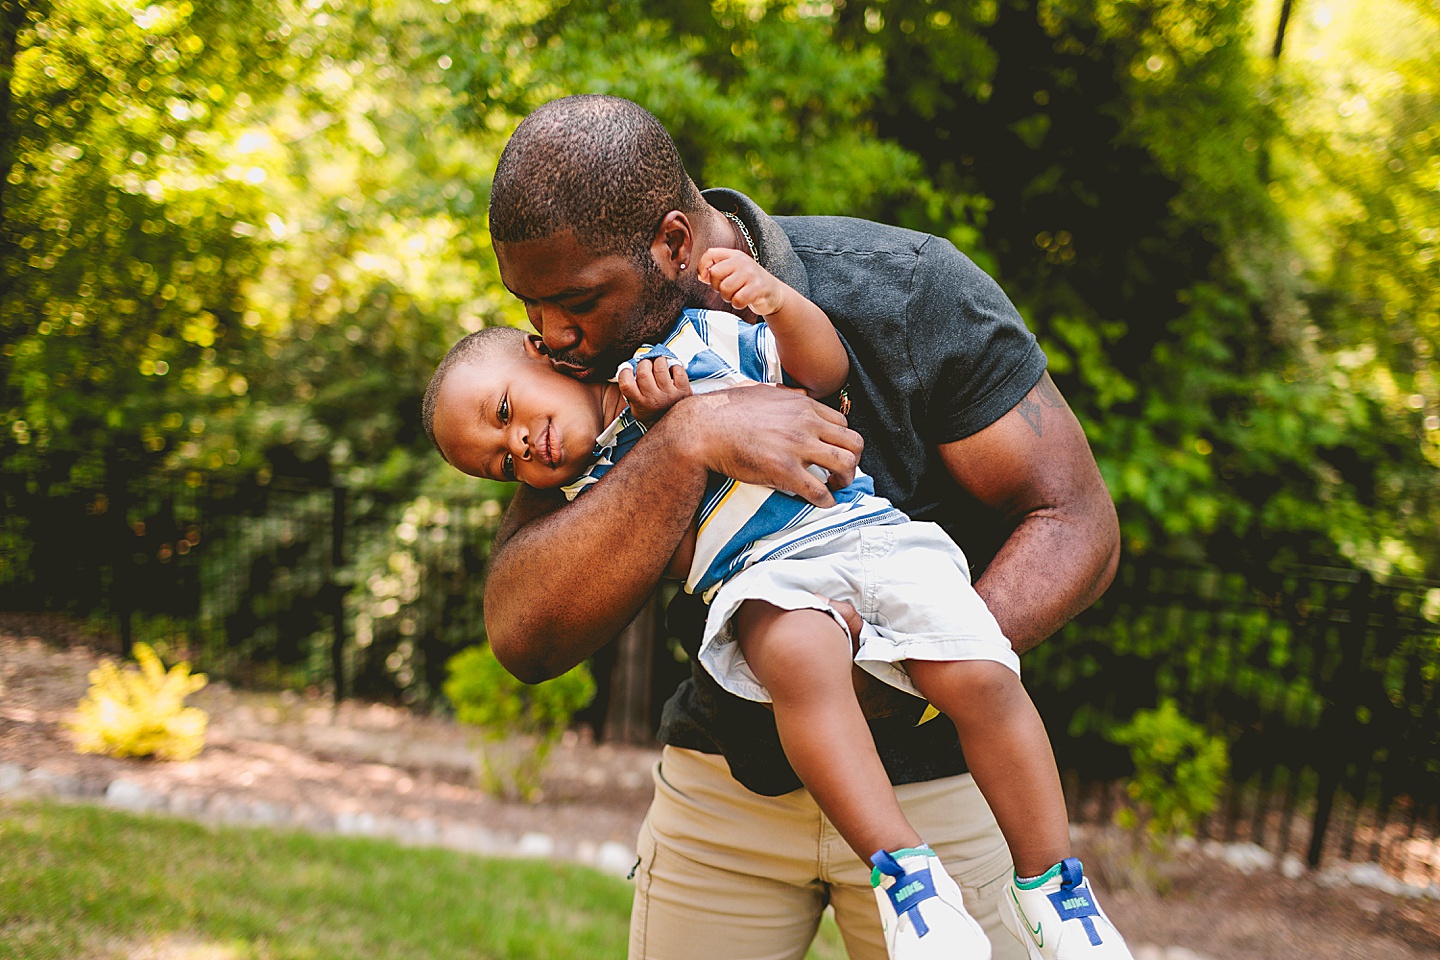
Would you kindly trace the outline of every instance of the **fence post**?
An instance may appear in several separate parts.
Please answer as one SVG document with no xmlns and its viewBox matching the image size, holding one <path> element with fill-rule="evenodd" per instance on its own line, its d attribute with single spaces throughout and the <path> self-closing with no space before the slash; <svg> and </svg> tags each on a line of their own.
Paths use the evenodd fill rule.
<svg viewBox="0 0 1440 960">
<path fill-rule="evenodd" d="M 107 527 L 111 532 L 110 552 L 112 568 L 108 600 L 117 622 L 121 657 L 128 660 L 133 654 L 133 626 L 136 589 L 139 581 L 134 555 L 136 535 L 129 522 L 130 497 L 128 484 L 129 474 L 118 456 L 112 453 L 106 460 Z"/>
<path fill-rule="evenodd" d="M 1341 752 L 1340 745 L 1344 743 L 1346 722 L 1354 719 L 1354 686 L 1369 626 L 1373 581 L 1369 573 L 1362 573 L 1354 587 L 1349 603 L 1350 621 L 1347 628 L 1341 631 L 1341 659 L 1327 683 L 1326 699 L 1317 733 L 1317 742 L 1321 745 L 1317 789 L 1317 805 L 1307 857 L 1310 868 L 1318 868 L 1336 797 L 1349 759 Z"/>
<path fill-rule="evenodd" d="M 340 574 L 344 564 L 344 549 L 347 490 L 342 484 L 333 484 L 332 489 L 332 519 L 331 562 L 327 587 L 331 601 L 332 631 L 332 646 L 331 653 L 334 703 L 338 705 L 343 701 L 345 689 L 344 656 L 346 633 L 344 610 L 345 589 Z"/>
</svg>

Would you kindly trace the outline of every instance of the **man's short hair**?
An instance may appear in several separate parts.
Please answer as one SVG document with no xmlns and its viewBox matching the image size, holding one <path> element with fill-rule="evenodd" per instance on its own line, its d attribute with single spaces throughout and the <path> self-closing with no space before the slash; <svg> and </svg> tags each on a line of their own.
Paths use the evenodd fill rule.
<svg viewBox="0 0 1440 960">
<path fill-rule="evenodd" d="M 550 101 L 524 118 L 503 150 L 493 180 L 489 204 L 489 223 L 493 241 L 518 242 L 544 239 L 572 228 L 578 239 L 597 254 L 619 254 L 639 260 L 649 248 L 663 216 L 674 209 L 689 213 L 703 208 L 704 199 L 686 171 L 675 144 L 659 120 L 639 105 L 616 96 L 578 95 Z"/>
<path fill-rule="evenodd" d="M 503 344 L 520 344 L 526 335 L 522 330 L 513 327 L 498 326 L 483 328 L 467 335 L 453 345 L 439 363 L 428 384 L 422 400 L 422 422 L 426 435 L 444 458 L 445 456 L 434 436 L 434 416 L 439 394 L 450 371 L 459 364 L 480 362 Z"/>
</svg>

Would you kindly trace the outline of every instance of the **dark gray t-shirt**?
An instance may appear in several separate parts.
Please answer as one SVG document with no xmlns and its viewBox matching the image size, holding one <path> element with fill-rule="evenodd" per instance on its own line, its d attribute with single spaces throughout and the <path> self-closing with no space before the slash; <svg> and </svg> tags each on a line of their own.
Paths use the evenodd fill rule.
<svg viewBox="0 0 1440 960">
<path fill-rule="evenodd" d="M 861 467 L 874 478 L 875 488 L 911 517 L 940 524 L 965 552 L 977 578 L 1009 532 L 1002 519 L 957 487 L 938 455 L 936 446 L 968 437 L 999 419 L 1026 395 L 1045 371 L 1046 357 L 1012 304 L 993 280 L 943 238 L 845 217 L 770 217 L 737 191 L 718 189 L 704 193 L 711 205 L 739 215 L 750 231 L 764 266 L 820 306 L 839 330 L 851 358 L 849 424 L 866 439 Z M 669 628 L 691 657 L 692 673 L 665 705 L 659 732 L 662 743 L 723 755 L 736 779 L 755 793 L 778 796 L 801 786 L 780 747 L 772 713 L 762 705 L 735 697 L 720 689 L 696 662 L 705 609 L 697 598 L 681 593 L 668 609 Z M 894 784 L 923 781 L 965 772 L 954 726 L 944 716 L 915 727 L 924 704 L 916 699 L 911 713 L 870 722 L 882 761 Z"/>
</svg>

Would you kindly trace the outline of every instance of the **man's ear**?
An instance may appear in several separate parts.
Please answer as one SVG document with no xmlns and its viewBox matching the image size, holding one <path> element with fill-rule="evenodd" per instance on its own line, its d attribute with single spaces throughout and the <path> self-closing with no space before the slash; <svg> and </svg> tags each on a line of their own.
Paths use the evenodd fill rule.
<svg viewBox="0 0 1440 960">
<path fill-rule="evenodd" d="M 672 210 L 663 217 L 652 240 L 651 253 L 663 274 L 672 281 L 691 264 L 694 247 L 694 236 L 692 226 L 686 214 L 677 210 Z"/>
<path fill-rule="evenodd" d="M 533 359 L 543 359 L 549 356 L 549 351 L 541 336 L 537 334 L 529 334 L 524 337 L 524 348 L 527 356 Z"/>
</svg>

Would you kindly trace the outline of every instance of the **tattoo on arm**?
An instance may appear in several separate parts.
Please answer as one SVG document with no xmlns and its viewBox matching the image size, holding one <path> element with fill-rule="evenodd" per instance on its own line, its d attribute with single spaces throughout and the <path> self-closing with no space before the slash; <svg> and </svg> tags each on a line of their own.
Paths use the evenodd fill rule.
<svg viewBox="0 0 1440 960">
<path fill-rule="evenodd" d="M 1042 436 L 1041 407 L 1027 395 L 1017 406 L 1018 411 L 1038 436 Z"/>
<path fill-rule="evenodd" d="M 1043 436 L 1042 411 L 1046 408 L 1056 409 L 1065 407 L 1065 402 L 1049 375 L 1045 372 L 1030 393 L 1018 403 L 1016 409 L 1031 427 L 1037 436 Z"/>
</svg>

